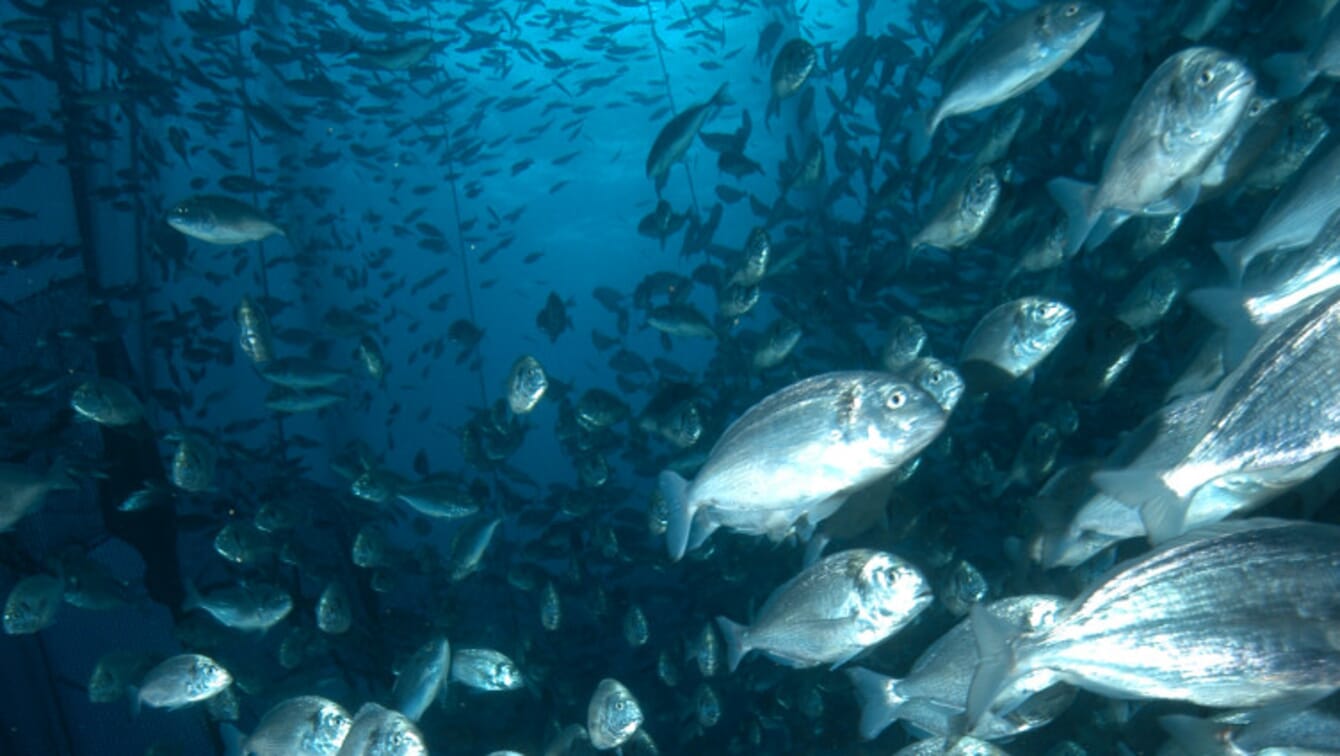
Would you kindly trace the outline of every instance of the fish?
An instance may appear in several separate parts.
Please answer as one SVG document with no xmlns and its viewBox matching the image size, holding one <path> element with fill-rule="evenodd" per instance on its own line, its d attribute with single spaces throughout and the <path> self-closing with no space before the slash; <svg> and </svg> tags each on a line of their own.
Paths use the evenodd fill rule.
<svg viewBox="0 0 1340 756">
<path fill-rule="evenodd" d="M 354 716 L 347 734 L 336 756 L 426 756 L 429 752 L 422 733 L 413 722 L 402 714 L 375 703 L 365 703 Z"/>
<path fill-rule="evenodd" d="M 446 638 L 435 638 L 425 643 L 407 660 L 399 671 L 392 692 L 396 710 L 410 720 L 416 723 L 445 687 L 452 667 L 451 647 Z"/>
<path fill-rule="evenodd" d="M 1290 469 L 1340 450 L 1340 440 L 1330 420 L 1334 399 L 1328 388 L 1340 367 L 1337 343 L 1340 338 L 1340 291 L 1315 302 L 1306 312 L 1262 338 L 1238 367 L 1222 379 L 1201 411 L 1201 418 L 1175 458 L 1158 467 L 1138 466 L 1123 470 L 1095 473 L 1094 482 L 1110 495 L 1138 509 L 1152 542 L 1158 543 L 1185 531 L 1187 510 L 1184 504 L 1201 487 L 1226 474 L 1242 481 L 1283 468 Z"/>
<path fill-rule="evenodd" d="M 348 632 L 352 626 L 352 610 L 351 599 L 346 588 L 338 581 L 332 579 L 321 592 L 315 610 L 317 627 L 323 633 L 338 635 Z"/>
<path fill-rule="evenodd" d="M 588 704 L 586 726 L 592 746 L 598 750 L 610 750 L 626 744 L 640 728 L 644 720 L 644 715 L 637 700 L 623 684 L 611 678 L 604 678 L 597 686 Z"/>
<path fill-rule="evenodd" d="M 1311 30 L 1313 36 L 1306 50 L 1301 52 L 1279 53 L 1265 60 L 1265 68 L 1277 82 L 1277 91 L 1281 97 L 1291 98 L 1301 93 L 1319 76 L 1333 79 L 1340 78 L 1340 14 L 1331 7 L 1319 24 Z"/>
<path fill-rule="evenodd" d="M 1106 15 L 1101 8 L 1081 0 L 1045 4 L 1021 13 L 994 30 L 967 52 L 950 79 L 944 86 L 941 98 L 925 120 L 925 126 L 913 136 L 922 146 L 911 147 L 915 160 L 926 154 L 926 147 L 943 121 L 953 116 L 975 112 L 1021 95 L 1045 80 L 1080 51 L 1098 29 Z"/>
<path fill-rule="evenodd" d="M 476 690 L 488 692 L 497 692 L 520 689 L 524 684 L 525 680 L 518 666 L 510 658 L 495 650 L 486 648 L 458 648 L 453 656 L 450 671 L 450 680 Z"/>
<path fill-rule="evenodd" d="M 502 519 L 495 517 L 487 520 L 477 520 L 461 530 L 457 535 L 452 552 L 450 579 L 454 582 L 459 582 L 480 569 L 482 559 Z"/>
<path fill-rule="evenodd" d="M 263 714 L 252 732 L 242 743 L 242 752 L 259 756 L 335 756 L 348 735 L 352 724 L 352 719 L 346 710 L 338 704 L 320 696 L 302 695 L 280 701 Z"/>
<path fill-rule="evenodd" d="M 283 357 L 270 360 L 258 366 L 257 371 L 265 380 L 275 385 L 299 391 L 315 389 L 329 389 L 339 384 L 349 376 L 343 371 L 332 369 L 317 361 L 298 357 Z"/>
<path fill-rule="evenodd" d="M 919 731 L 944 738 L 957 734 L 959 719 L 966 710 L 970 686 L 979 661 L 971 619 L 965 617 L 922 651 L 904 678 L 892 678 L 861 667 L 848 668 L 845 672 L 851 682 L 861 709 L 858 730 L 864 740 L 873 740 L 893 722 L 903 720 Z M 988 740 L 1002 739 L 1041 727 L 1059 716 L 1075 698 L 1076 689 L 1059 684 L 1037 694 L 1008 717 L 992 719 L 972 732 L 974 736 Z M 1062 597 L 1051 595 L 1024 595 L 999 600 L 983 605 L 981 609 L 1018 633 L 1036 631 L 1049 625 L 1069 602 Z"/>
<path fill-rule="evenodd" d="M 71 477 L 64 461 L 58 459 L 43 473 L 35 472 L 25 465 L 0 463 L 0 534 L 12 530 L 18 522 L 40 510 L 51 493 L 57 491 L 75 491 L 79 488 Z"/>
<path fill-rule="evenodd" d="M 719 109 L 733 103 L 726 84 L 722 84 L 708 101 L 688 107 L 674 117 L 659 131 L 648 154 L 646 162 L 646 176 L 655 180 L 658 186 L 662 185 L 671 167 L 683 157 L 706 121 Z"/>
<path fill-rule="evenodd" d="M 136 396 L 124 383 L 108 378 L 95 378 L 81 383 L 72 394 L 70 402 L 72 409 L 82 417 L 101 425 L 118 428 L 139 424 L 144 418 L 144 407 Z"/>
<path fill-rule="evenodd" d="M 1038 297 L 1026 297 L 999 305 L 983 316 L 964 341 L 960 356 L 960 368 L 968 385 L 986 390 L 1020 378 L 1034 369 L 1055 350 L 1074 326 L 1076 318 L 1073 308 L 1061 302 Z"/>
<path fill-rule="evenodd" d="M 838 509 L 849 494 L 903 464 L 932 442 L 945 426 L 946 414 L 934 398 L 915 386 L 888 374 L 851 371 L 823 374 L 799 381 L 761 400 L 730 425 L 716 443 L 691 484 L 672 470 L 662 471 L 658 485 L 668 507 L 667 550 L 672 560 L 679 560 L 688 548 L 696 548 L 721 526 L 746 534 L 765 535 L 777 542 L 795 530 L 809 530 Z"/>
<path fill-rule="evenodd" d="M 745 655 L 756 649 L 783 665 L 801 668 L 828 664 L 835 669 L 888 638 L 917 617 L 933 600 L 929 584 L 917 568 L 893 554 L 866 549 L 853 549 L 826 556 L 772 592 L 748 627 L 720 616 L 716 620 L 724 640 L 728 669 L 734 673 Z"/>
<path fill-rule="evenodd" d="M 772 99 L 769 106 L 769 116 L 777 111 L 777 102 L 797 94 L 804 86 L 818 63 L 817 51 L 811 43 L 801 37 L 786 42 L 775 56 L 770 75 L 771 91 Z"/>
<path fill-rule="evenodd" d="M 285 232 L 261 211 L 243 202 L 222 195 L 193 195 L 174 205 L 168 212 L 167 224 L 175 230 L 194 239 L 217 245 L 234 245 L 263 240 L 276 235 L 285 237 Z"/>
<path fill-rule="evenodd" d="M 279 586 L 265 583 L 250 583 L 225 586 L 202 596 L 189 581 L 186 585 L 186 598 L 182 611 L 203 610 L 224 626 L 243 631 L 264 633 L 287 617 L 293 609 L 293 600 L 289 593 Z"/>
<path fill-rule="evenodd" d="M 1340 181 L 1336 177 L 1340 169 L 1340 145 L 1336 145 L 1315 161 L 1283 190 L 1278 193 L 1250 233 L 1241 239 L 1217 242 L 1212 246 L 1234 282 L 1242 281 L 1249 264 L 1260 255 L 1277 250 L 1286 251 L 1306 246 L 1314 239 L 1331 215 L 1340 209 Z"/>
<path fill-rule="evenodd" d="M 913 236 L 909 242 L 908 259 L 921 246 L 930 246 L 945 250 L 954 250 L 970 244 L 978 237 L 994 212 L 1000 198 L 1001 186 L 998 176 L 990 166 L 982 166 L 971 173 L 960 187 L 947 198 L 924 227 Z"/>
<path fill-rule="evenodd" d="M 10 591 L 6 599 L 3 612 L 3 626 L 6 635 L 24 635 L 36 633 L 53 625 L 64 598 L 64 583 L 62 579 L 44 574 L 27 575 L 17 582 Z"/>
<path fill-rule="evenodd" d="M 1213 525 L 1188 534 L 1123 563 L 1065 607 L 1049 625 L 1020 635 L 977 607 L 970 617 L 981 661 L 973 677 L 968 699 L 967 722 L 978 723 L 985 716 L 1007 716 L 1031 695 L 1058 682 L 1121 698 L 1178 700 L 1202 706 L 1244 708 L 1317 700 L 1340 687 L 1340 654 L 1328 639 L 1334 621 L 1339 574 L 1335 569 L 1340 528 L 1330 525 L 1259 518 Z"/>
<path fill-rule="evenodd" d="M 566 305 L 556 292 L 551 291 L 544 307 L 536 317 L 536 325 L 549 339 L 551 343 L 555 343 L 560 335 L 566 330 L 572 327 L 572 322 L 567 313 Z"/>
<path fill-rule="evenodd" d="M 1230 134 L 1249 106 L 1256 87 L 1256 77 L 1240 59 L 1211 47 L 1192 47 L 1173 54 L 1150 75 L 1126 111 L 1105 159 L 1097 186 L 1059 177 L 1048 183 L 1048 191 L 1067 216 L 1066 256 L 1083 247 L 1094 248 L 1129 218 L 1138 215 L 1172 215 L 1184 213 L 1194 205 L 1199 186 L 1194 180 Z"/>
<path fill-rule="evenodd" d="M 149 670 L 139 683 L 136 698 L 136 706 L 145 705 L 173 710 L 204 701 L 218 694 L 231 685 L 233 680 L 230 672 L 212 659 L 204 655 L 187 653 L 170 657 Z"/>
</svg>

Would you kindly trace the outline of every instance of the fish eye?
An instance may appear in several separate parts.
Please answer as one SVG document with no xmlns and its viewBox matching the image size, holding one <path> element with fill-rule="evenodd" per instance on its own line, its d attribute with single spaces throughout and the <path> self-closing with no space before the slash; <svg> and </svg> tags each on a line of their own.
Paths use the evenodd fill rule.
<svg viewBox="0 0 1340 756">
<path fill-rule="evenodd" d="M 1207 68 L 1202 70 L 1198 78 L 1198 81 L 1202 86 L 1206 86 L 1212 83 L 1214 79 L 1214 73 L 1212 69 Z"/>
<path fill-rule="evenodd" d="M 903 390 L 899 389 L 891 392 L 886 400 L 886 406 L 890 409 L 900 409 L 906 402 L 907 398 L 906 394 Z"/>
<path fill-rule="evenodd" d="M 625 703 L 621 700 L 619 700 L 614 703 L 614 709 L 617 711 L 622 711 L 625 707 Z"/>
<path fill-rule="evenodd" d="M 1069 16 L 1073 16 L 1077 14 L 1079 9 L 1077 5 L 1072 4 L 1067 6 L 1064 10 L 1064 15 Z"/>
</svg>

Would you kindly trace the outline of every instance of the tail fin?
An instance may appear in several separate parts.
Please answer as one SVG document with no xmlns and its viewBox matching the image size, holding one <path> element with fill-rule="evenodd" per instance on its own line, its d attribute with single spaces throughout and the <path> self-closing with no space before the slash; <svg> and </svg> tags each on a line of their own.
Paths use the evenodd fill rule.
<svg viewBox="0 0 1340 756">
<path fill-rule="evenodd" d="M 939 124 L 932 124 L 928 115 L 922 111 L 909 118 L 910 122 L 908 129 L 908 154 L 912 164 L 916 165 L 922 162 L 929 152 L 933 140 L 934 126 Z"/>
<path fill-rule="evenodd" d="M 1086 240 L 1098 222 L 1101 214 L 1093 211 L 1092 202 L 1095 189 L 1093 185 L 1066 178 L 1057 178 L 1049 182 L 1047 186 L 1050 195 L 1065 213 L 1067 221 L 1065 245 L 1065 256 L 1070 257 L 1083 247 Z"/>
<path fill-rule="evenodd" d="M 1185 527 L 1186 506 L 1181 497 L 1168 487 L 1155 471 L 1147 469 L 1129 469 L 1094 473 L 1092 479 L 1095 485 L 1104 492 L 1120 500 L 1139 507 L 1150 543 L 1157 544 L 1182 534 Z"/>
<path fill-rule="evenodd" d="M 746 626 L 734 622 L 722 616 L 717 616 L 716 621 L 726 645 L 726 655 L 729 671 L 734 672 L 742 659 L 750 650 L 744 637 L 748 630 Z"/>
<path fill-rule="evenodd" d="M 806 546 L 803 558 L 803 566 L 808 567 L 812 565 L 822 557 L 825 550 L 831 539 L 828 535 L 822 532 L 816 532 L 809 540 Z"/>
<path fill-rule="evenodd" d="M 203 601 L 201 596 L 192 579 L 188 578 L 183 578 L 183 585 L 185 596 L 182 607 L 182 612 L 189 612 L 200 607 Z"/>
<path fill-rule="evenodd" d="M 1242 281 L 1246 265 L 1240 256 L 1240 250 L 1245 240 L 1240 239 L 1229 241 L 1217 242 L 1212 244 L 1213 250 L 1228 271 L 1234 283 L 1238 284 Z"/>
<path fill-rule="evenodd" d="M 711 105 L 718 107 L 733 105 L 735 101 L 729 92 L 729 81 L 721 84 L 714 94 L 710 101 Z"/>
<path fill-rule="evenodd" d="M 1015 630 L 1009 623 L 993 615 L 978 603 L 971 608 L 970 623 L 977 645 L 978 661 L 969 690 L 964 725 L 964 732 L 971 731 L 975 723 L 988 713 L 997 697 L 1009 684 L 1016 675 L 1016 658 L 1011 643 Z"/>
<path fill-rule="evenodd" d="M 1277 83 L 1276 94 L 1282 98 L 1291 98 L 1303 92 L 1318 74 L 1309 68 L 1305 53 L 1282 53 L 1267 58 L 1263 64 L 1263 68 Z"/>
<path fill-rule="evenodd" d="M 1226 366 L 1238 365 L 1257 340 L 1261 331 L 1252 320 L 1246 307 L 1243 294 L 1239 290 L 1228 288 L 1208 288 L 1194 291 L 1188 295 L 1193 306 L 1206 317 L 1227 332 L 1224 355 Z"/>
<path fill-rule="evenodd" d="M 873 740 L 885 729 L 900 718 L 900 710 L 907 699 L 898 693 L 897 687 L 900 680 L 875 673 L 869 670 L 857 667 L 846 670 L 848 677 L 852 684 L 861 710 L 859 729 L 861 737 L 866 740 Z"/>
<path fill-rule="evenodd" d="M 688 500 L 688 482 L 674 471 L 668 470 L 662 472 L 659 478 L 659 487 L 667 507 L 667 529 L 666 536 L 667 550 L 672 561 L 678 561 L 684 554 L 688 544 L 691 526 L 696 511 Z"/>
</svg>

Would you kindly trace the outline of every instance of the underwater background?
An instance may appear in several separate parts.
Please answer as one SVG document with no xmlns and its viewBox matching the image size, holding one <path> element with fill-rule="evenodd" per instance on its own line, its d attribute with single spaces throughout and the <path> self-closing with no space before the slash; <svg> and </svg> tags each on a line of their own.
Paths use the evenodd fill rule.
<svg viewBox="0 0 1340 756">
<path fill-rule="evenodd" d="M 8 505 L 36 491 L 40 501 L 0 532 L 0 588 L 43 573 L 63 583 L 66 602 L 40 631 L 0 635 L 0 754 L 232 754 L 270 706 L 295 695 L 324 695 L 354 714 L 365 701 L 393 705 L 396 674 L 430 637 L 505 653 L 525 680 L 504 690 L 449 684 L 416 723 L 431 753 L 580 753 L 552 746 L 564 726 L 587 723 L 592 690 L 611 677 L 636 696 L 648 737 L 623 752 L 889 754 L 918 739 L 898 726 L 863 740 L 853 685 L 827 664 L 799 670 L 751 656 L 735 672 L 702 666 L 702 644 L 720 614 L 747 623 L 770 593 L 805 567 L 805 545 L 722 532 L 681 560 L 667 558 L 658 476 L 668 468 L 690 478 L 730 423 L 765 396 L 807 377 L 838 370 L 890 370 L 927 354 L 955 366 L 971 330 L 994 306 L 1029 295 L 1057 299 L 1073 309 L 1076 327 L 1051 360 L 1017 381 L 975 384 L 872 520 L 824 538 L 898 553 L 926 574 L 938 601 L 859 663 L 899 675 L 977 602 L 1028 592 L 1074 596 L 1112 564 L 1149 548 L 1142 539 L 1116 543 L 1080 566 L 1039 565 L 1027 546 L 1046 525 L 1030 504 L 1054 471 L 1108 455 L 1163 399 L 1212 327 L 1181 295 L 1226 279 L 1209 242 L 1244 236 L 1290 176 L 1252 182 L 1250 168 L 1168 227 L 1138 216 L 1098 247 L 1042 265 L 1020 265 L 1058 216 L 1044 184 L 1059 176 L 1098 177 L 1117 121 L 1159 63 L 1192 44 L 1215 45 L 1257 68 L 1273 54 L 1308 48 L 1331 2 L 1111 2 L 1096 33 L 1053 74 L 1005 103 L 945 120 L 920 156 L 914 134 L 966 50 L 1035 2 L 573 0 L 569 2 L 6 0 L 0 7 L 0 446 Z M 1010 754 L 1155 753 L 1166 739 L 1157 715 L 1206 712 L 1186 704 L 1131 704 L 1084 692 L 1049 724 L 996 744 Z M 175 709 L 136 705 L 147 668 L 184 651 L 209 655 L 231 673 L 229 694 Z M 950 246 L 912 239 L 971 172 L 986 163 L 999 175 L 999 199 L 972 237 Z M 197 594 L 260 583 L 281 586 L 292 604 L 265 628 L 238 628 L 200 611 Z M 1330 148 L 1288 130 L 1305 116 L 1335 123 L 1336 101 L 1324 76 L 1277 104 L 1296 170 Z M 1334 523 L 1335 471 L 1328 467 L 1257 514 Z M 77 399 L 92 379 L 110 379 L 131 392 L 131 421 L 106 423 Z M 341 584 L 349 628 L 335 634 L 319 626 L 323 595 Z M 763 229 L 768 272 L 745 286 L 734 277 Z M 689 128 L 662 175 L 651 167 L 670 126 Z M 526 356 L 543 369 L 529 402 L 517 379 Z M 1191 37 L 1187 25 L 1209 13 L 1215 23 Z"/>
</svg>

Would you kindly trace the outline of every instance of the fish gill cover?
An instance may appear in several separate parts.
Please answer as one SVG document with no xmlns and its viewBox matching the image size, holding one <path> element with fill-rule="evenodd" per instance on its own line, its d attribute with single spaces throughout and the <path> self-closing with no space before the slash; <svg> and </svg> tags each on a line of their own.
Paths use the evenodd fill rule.
<svg viewBox="0 0 1340 756">
<path fill-rule="evenodd" d="M 0 13 L 0 588 L 4 589 L 0 754 L 226 754 L 933 753 L 1244 753 L 1270 748 L 1333 752 L 1340 741 L 1340 591 L 1336 456 L 1340 451 L 1340 150 L 1329 137 L 1340 65 L 1340 12 L 1322 0 L 1194 0 L 1124 3 L 596 0 L 592 2 L 8 0 Z"/>
</svg>

